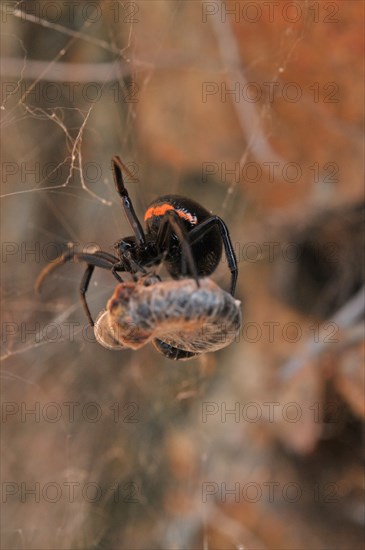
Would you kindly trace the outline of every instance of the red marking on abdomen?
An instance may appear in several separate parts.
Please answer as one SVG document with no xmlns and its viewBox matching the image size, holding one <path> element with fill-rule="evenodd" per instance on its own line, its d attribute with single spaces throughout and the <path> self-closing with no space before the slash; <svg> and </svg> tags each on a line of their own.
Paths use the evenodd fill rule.
<svg viewBox="0 0 365 550">
<path fill-rule="evenodd" d="M 165 203 L 158 206 L 152 206 L 149 208 L 147 210 L 144 217 L 144 221 L 148 220 L 155 216 L 158 217 L 163 216 L 167 212 L 171 210 L 175 211 L 181 218 L 186 220 L 193 224 L 197 224 L 197 217 L 189 213 L 175 208 L 171 204 Z"/>
</svg>

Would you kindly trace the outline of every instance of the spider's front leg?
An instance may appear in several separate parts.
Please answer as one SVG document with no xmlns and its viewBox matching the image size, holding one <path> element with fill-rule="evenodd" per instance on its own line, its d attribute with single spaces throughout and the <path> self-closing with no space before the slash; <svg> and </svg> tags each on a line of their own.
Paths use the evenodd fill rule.
<svg viewBox="0 0 365 550">
<path fill-rule="evenodd" d="M 114 247 L 118 254 L 119 260 L 112 268 L 112 273 L 117 279 L 121 281 L 121 279 L 117 272 L 122 271 L 130 273 L 133 275 L 138 272 L 145 274 L 148 274 L 144 267 L 143 262 L 140 257 L 139 248 L 146 245 L 137 245 L 134 237 L 128 237 L 128 238 L 117 241 Z"/>
<path fill-rule="evenodd" d="M 118 258 L 104 251 L 96 251 L 92 253 L 79 253 L 69 250 L 62 255 L 43 269 L 37 279 L 35 285 L 35 290 L 39 293 L 46 278 L 55 270 L 64 264 L 71 261 L 87 263 L 87 267 L 82 278 L 79 290 L 82 304 L 87 317 L 92 327 L 94 324 L 86 299 L 86 293 L 88 289 L 93 272 L 96 267 L 113 271 L 113 266 L 118 262 Z M 118 275 L 118 281 L 122 282 L 121 278 Z"/>
</svg>

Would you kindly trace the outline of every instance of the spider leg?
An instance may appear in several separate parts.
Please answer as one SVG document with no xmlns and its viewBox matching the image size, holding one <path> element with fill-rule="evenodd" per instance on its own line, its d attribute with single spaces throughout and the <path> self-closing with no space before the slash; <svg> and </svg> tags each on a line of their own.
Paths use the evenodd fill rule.
<svg viewBox="0 0 365 550">
<path fill-rule="evenodd" d="M 95 267 L 100 267 L 102 266 L 92 264 L 88 264 L 81 281 L 80 288 L 80 295 L 82 304 L 87 317 L 91 326 L 94 326 L 94 322 L 89 308 L 86 299 L 86 293 L 88 289 L 91 278 L 94 271 Z M 123 282 L 123 280 L 120 276 L 115 270 L 118 266 L 114 263 L 111 268 L 112 273 L 119 282 Z M 113 257 L 113 256 L 107 253 L 101 252 L 102 255 Z"/>
<path fill-rule="evenodd" d="M 82 304 L 87 317 L 91 326 L 94 326 L 94 322 L 89 308 L 86 299 L 86 294 L 93 272 L 96 266 L 89 264 L 86 269 L 82 278 L 80 286 L 80 295 Z"/>
<path fill-rule="evenodd" d="M 94 326 L 94 322 L 92 318 L 91 313 L 86 300 L 86 295 L 92 275 L 96 266 L 97 267 L 113 271 L 113 266 L 118 262 L 118 258 L 104 251 L 97 251 L 93 253 L 76 253 L 71 250 L 66 252 L 55 261 L 44 268 L 36 280 L 35 288 L 38 293 L 40 290 L 46 277 L 48 277 L 50 273 L 62 265 L 72 260 L 79 262 L 85 262 L 88 264 L 81 281 L 80 288 L 79 287 L 81 301 L 85 312 L 91 326 Z M 117 279 L 121 282 L 123 281 L 118 274 Z"/>
<path fill-rule="evenodd" d="M 194 278 L 199 287 L 199 279 L 193 255 L 191 249 L 189 236 L 179 216 L 176 212 L 169 210 L 164 216 L 161 221 L 158 232 L 156 242 L 157 247 L 159 250 L 163 250 L 167 248 L 172 231 L 178 239 L 181 247 L 183 259 L 187 264 L 192 277 Z"/>
<path fill-rule="evenodd" d="M 223 243 L 228 264 L 231 274 L 231 287 L 230 292 L 232 296 L 234 295 L 237 281 L 238 271 L 237 261 L 227 226 L 221 218 L 217 216 L 212 216 L 202 222 L 196 227 L 189 232 L 189 239 L 191 244 L 198 240 L 209 231 L 213 227 L 218 227 Z"/>
<path fill-rule="evenodd" d="M 111 272 L 114 277 L 115 277 L 118 282 L 123 282 L 123 280 L 122 278 L 117 271 L 119 270 L 117 269 L 123 267 L 119 264 L 114 264 L 111 269 Z"/>
<path fill-rule="evenodd" d="M 98 251 L 98 250 L 92 253 L 92 254 L 106 260 L 110 260 L 113 263 L 119 260 L 118 259 L 116 256 L 115 256 L 111 254 L 104 251 Z"/>
<path fill-rule="evenodd" d="M 133 204 L 125 187 L 123 177 L 123 168 L 127 173 L 129 172 L 122 162 L 119 156 L 113 156 L 112 159 L 113 167 L 113 171 L 115 186 L 118 193 L 122 200 L 122 202 L 127 218 L 133 230 L 138 243 L 142 245 L 146 241 L 143 229 L 134 210 Z"/>
<path fill-rule="evenodd" d="M 47 265 L 41 272 L 36 280 L 35 287 L 36 292 L 40 292 L 42 286 L 45 279 L 55 270 L 64 264 L 70 261 L 81 262 L 86 262 L 87 264 L 106 269 L 111 269 L 113 264 L 119 261 L 117 257 L 112 256 L 112 255 L 102 251 L 98 251 L 94 253 L 79 253 L 69 250 L 62 255 L 53 262 Z"/>
<path fill-rule="evenodd" d="M 196 353 L 179 349 L 179 348 L 174 347 L 159 339 L 153 339 L 152 343 L 156 350 L 169 359 L 176 360 L 185 360 L 197 357 L 200 353 Z"/>
<path fill-rule="evenodd" d="M 135 261 L 131 255 L 125 255 L 122 259 L 117 262 L 119 263 L 114 264 L 111 270 L 113 275 L 119 280 L 122 282 L 121 278 L 117 273 L 117 271 L 125 271 L 132 274 L 133 278 L 138 271 L 139 271 L 146 275 L 147 273 L 146 269 L 142 265 Z"/>
</svg>

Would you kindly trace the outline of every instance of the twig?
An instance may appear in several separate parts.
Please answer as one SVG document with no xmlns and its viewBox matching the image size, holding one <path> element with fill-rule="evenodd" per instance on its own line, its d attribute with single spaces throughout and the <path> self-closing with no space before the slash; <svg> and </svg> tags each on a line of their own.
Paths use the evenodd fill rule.
<svg viewBox="0 0 365 550">
<path fill-rule="evenodd" d="M 331 323 L 336 324 L 339 329 L 345 329 L 350 327 L 363 316 L 365 309 L 365 286 L 363 286 L 360 291 L 359 291 L 338 310 L 335 315 L 326 321 L 326 324 Z M 316 342 L 311 339 L 306 341 L 304 352 L 298 357 L 293 358 L 286 362 L 280 370 L 279 377 L 281 381 L 286 381 L 294 376 L 305 364 L 309 360 L 319 355 L 328 345 L 324 338 Z"/>
</svg>

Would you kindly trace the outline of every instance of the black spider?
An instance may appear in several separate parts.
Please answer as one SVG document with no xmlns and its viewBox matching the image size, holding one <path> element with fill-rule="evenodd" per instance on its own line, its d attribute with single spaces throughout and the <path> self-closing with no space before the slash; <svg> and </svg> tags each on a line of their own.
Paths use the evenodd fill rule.
<svg viewBox="0 0 365 550">
<path fill-rule="evenodd" d="M 97 251 L 89 253 L 79 253 L 69 250 L 42 270 L 36 282 L 36 289 L 40 290 L 43 280 L 55 269 L 69 261 L 85 262 L 87 266 L 80 285 L 81 300 L 90 324 L 94 324 L 85 296 L 95 267 L 111 270 L 112 274 L 120 282 L 124 282 L 118 272 L 128 272 L 134 274 L 141 272 L 146 275 L 146 268 L 163 262 L 167 270 L 174 279 L 187 276 L 193 277 L 199 287 L 199 277 L 207 276 L 214 272 L 221 258 L 223 243 L 231 275 L 231 294 L 234 295 L 238 272 L 236 259 L 226 224 L 220 217 L 213 215 L 199 204 L 191 199 L 176 195 L 165 195 L 154 200 L 145 212 L 146 231 L 144 231 L 135 213 L 132 202 L 124 185 L 122 170 L 127 170 L 118 156 L 113 156 L 112 161 L 116 189 L 121 198 L 126 215 L 135 235 L 121 239 L 115 244 L 116 256 L 103 251 Z"/>
</svg>

